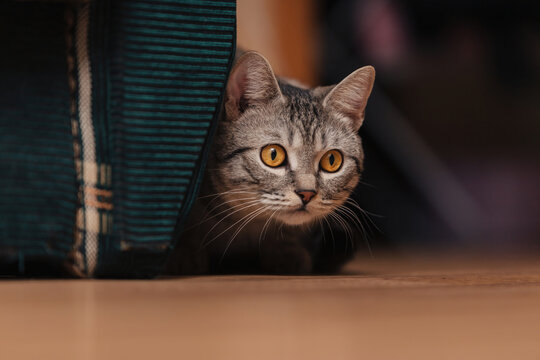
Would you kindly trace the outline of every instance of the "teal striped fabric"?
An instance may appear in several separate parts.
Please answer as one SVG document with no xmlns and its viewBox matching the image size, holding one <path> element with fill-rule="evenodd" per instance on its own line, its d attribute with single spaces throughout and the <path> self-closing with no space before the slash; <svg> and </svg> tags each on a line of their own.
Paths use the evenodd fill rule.
<svg viewBox="0 0 540 360">
<path fill-rule="evenodd" d="M 196 193 L 208 148 L 208 140 L 213 130 L 220 107 L 221 97 L 229 71 L 235 47 L 235 1 L 114 1 L 110 9 L 109 41 L 112 51 L 107 57 L 110 61 L 110 125 L 115 156 L 112 169 L 115 204 L 113 215 L 113 239 L 112 258 L 117 258 L 122 248 L 133 249 L 126 260 L 128 272 L 134 263 L 146 273 L 153 271 L 144 267 L 154 254 L 159 258 L 172 245 L 171 240 L 175 230 L 179 232 Z M 123 271 L 112 261 L 104 261 L 99 271 L 118 273 Z"/>
<path fill-rule="evenodd" d="M 213 1 L 195 0 L 95 0 L 85 5 L 16 3 L 1 4 L 2 36 L 21 33 L 22 44 L 8 41 L 8 59 L 0 57 L 0 70 L 7 76 L 9 88 L 17 90 L 6 97 L 7 86 L 3 82 L 0 111 L 2 166 L 11 170 L 7 177 L 0 179 L 0 263 L 16 264 L 16 271 L 25 275 L 30 252 L 49 259 L 52 255 L 60 262 L 72 263 L 77 275 L 104 277 L 149 277 L 158 274 L 181 229 L 196 195 L 221 107 L 221 99 L 234 54 L 235 45 L 236 5 L 234 0 Z M 13 73 L 16 61 L 22 64 L 19 72 Z M 25 62 L 35 64 L 35 68 L 23 68 Z M 75 63 L 75 69 L 69 69 L 70 60 Z M 87 73 L 92 83 L 84 82 Z"/>
<path fill-rule="evenodd" d="M 73 242 L 73 231 L 77 198 L 75 171 L 73 163 L 73 143 L 69 112 L 70 96 L 67 81 L 65 43 L 64 6 L 60 4 L 28 4 L 2 1 L 0 5 L 0 41 L 2 49 L 0 60 L 0 185 L 0 273 L 27 273 L 32 271 L 29 259 L 48 265 L 44 273 L 58 267 L 67 257 Z"/>
</svg>

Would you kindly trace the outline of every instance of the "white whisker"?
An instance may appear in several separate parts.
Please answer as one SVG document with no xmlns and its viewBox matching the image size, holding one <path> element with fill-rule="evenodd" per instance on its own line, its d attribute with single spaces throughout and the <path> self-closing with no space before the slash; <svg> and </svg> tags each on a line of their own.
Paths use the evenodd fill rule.
<svg viewBox="0 0 540 360">
<path fill-rule="evenodd" d="M 244 188 L 238 189 L 237 188 L 222 192 L 204 195 L 196 198 L 198 199 L 202 199 L 210 197 L 216 197 L 222 195 L 233 193 L 256 193 L 253 191 L 246 191 L 241 189 L 245 189 L 248 190 L 251 188 L 245 187 Z"/>
<path fill-rule="evenodd" d="M 236 237 L 246 225 L 250 222 L 265 211 L 268 209 L 264 207 L 262 208 L 254 211 L 249 215 L 245 216 L 240 220 L 244 219 L 249 216 L 239 227 L 234 233 L 233 235 L 228 242 L 226 247 L 220 259 L 219 263 L 221 263 L 223 260 L 230 246 Z M 235 225 L 235 224 L 239 222 L 234 223 L 231 227 Z M 225 230 L 226 232 L 229 228 Z"/>
<path fill-rule="evenodd" d="M 346 221 L 337 213 L 333 212 L 328 214 L 338 222 L 344 231 L 346 236 L 346 241 L 345 245 L 347 250 L 347 246 L 349 240 L 350 241 L 352 248 L 353 251 L 354 249 L 354 245 L 353 241 L 352 232 Z"/>
<path fill-rule="evenodd" d="M 248 214 L 244 216 L 228 227 L 220 233 L 212 238 L 211 240 L 203 244 L 203 248 L 207 246 L 218 238 L 233 227 L 249 216 L 261 209 L 261 208 L 254 210 Z M 214 229 L 217 224 L 208 232 L 208 234 L 207 235 Z M 257 205 L 259 204 L 254 204 L 247 207 L 251 207 Z M 228 218 L 230 216 L 234 213 L 230 213 L 232 214 L 227 215 Z M 222 222 L 226 217 L 219 221 Z M 207 236 L 205 236 L 206 237 L 202 240 L 204 241 L 205 240 Z M 246 208 L 243 208 L 239 210 L 243 210 Z"/>
<path fill-rule="evenodd" d="M 235 201 L 246 200 L 250 200 L 244 202 L 240 204 L 229 206 L 225 209 L 209 217 L 207 216 L 211 214 L 211 212 L 225 204 L 225 203 L 218 206 L 217 206 L 210 210 L 205 212 L 203 219 L 199 222 L 187 228 L 186 230 L 189 230 L 201 225 L 205 222 L 210 220 L 220 215 L 229 211 L 234 210 L 240 207 L 258 202 L 259 200 L 255 198 L 245 198 L 243 199 L 239 199 L 233 200 L 226 202 L 227 203 Z"/>
<path fill-rule="evenodd" d="M 254 204 L 247 205 L 233 211 L 221 219 L 215 224 L 212 227 L 207 233 L 201 241 L 201 248 L 205 247 L 210 243 L 223 234 L 223 232 L 219 234 L 210 241 L 206 243 L 205 244 L 205 240 L 216 227 L 222 222 L 226 219 L 238 212 L 254 206 L 258 206 L 258 203 L 252 203 Z M 226 232 L 230 227 L 225 230 Z"/>
<path fill-rule="evenodd" d="M 350 219 L 351 219 L 354 224 L 355 224 L 361 235 L 364 239 L 370 255 L 372 257 L 373 255 L 370 242 L 369 241 L 368 235 L 363 225 L 357 215 L 350 209 L 342 205 L 335 210 L 339 211 Z"/>
<path fill-rule="evenodd" d="M 368 220 L 380 233 L 384 233 L 382 231 L 371 218 L 370 216 L 374 216 L 377 217 L 382 218 L 383 216 L 375 214 L 372 213 L 367 211 L 360 207 L 360 206 L 354 199 L 348 198 L 347 203 L 354 207 L 361 212 L 362 216 Z"/>
<path fill-rule="evenodd" d="M 216 201 L 222 197 L 222 196 L 227 195 L 242 194 L 257 195 L 257 192 L 251 191 L 240 191 L 236 189 L 232 190 L 231 190 L 206 196 L 204 197 L 207 197 L 212 196 L 213 198 L 205 207 L 203 211 L 206 212 L 211 205 Z M 215 207 L 214 209 L 210 211 L 212 211 L 216 209 Z"/>
<path fill-rule="evenodd" d="M 263 236 L 265 233 L 270 223 L 270 222 L 279 209 L 276 209 L 267 220 L 264 225 L 261 231 L 259 238 L 258 244 L 259 254 L 260 252 L 260 247 Z"/>
</svg>

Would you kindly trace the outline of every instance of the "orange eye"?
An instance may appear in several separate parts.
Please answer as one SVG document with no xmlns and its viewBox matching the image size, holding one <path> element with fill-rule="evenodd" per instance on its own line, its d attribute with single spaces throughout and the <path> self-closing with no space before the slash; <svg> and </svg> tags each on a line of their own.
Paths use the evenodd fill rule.
<svg viewBox="0 0 540 360">
<path fill-rule="evenodd" d="M 340 169 L 343 162 L 343 157 L 340 151 L 333 149 L 335 150 L 330 150 L 323 155 L 320 161 L 320 166 L 322 170 L 332 173 L 337 171 Z"/>
<path fill-rule="evenodd" d="M 270 144 L 262 148 L 261 153 L 261 158 L 263 162 L 267 165 L 271 167 L 277 167 L 283 164 L 286 159 L 286 153 L 285 149 L 281 146 L 276 144 Z"/>
</svg>

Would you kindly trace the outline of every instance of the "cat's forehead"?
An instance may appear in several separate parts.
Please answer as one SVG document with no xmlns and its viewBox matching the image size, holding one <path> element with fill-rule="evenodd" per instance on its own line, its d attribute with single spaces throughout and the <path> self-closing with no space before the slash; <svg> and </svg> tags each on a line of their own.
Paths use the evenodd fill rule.
<svg viewBox="0 0 540 360">
<path fill-rule="evenodd" d="M 280 89 L 283 96 L 290 111 L 294 112 L 298 112 L 299 114 L 306 113 L 320 113 L 322 109 L 322 100 L 320 96 L 315 96 L 315 93 L 310 89 L 304 88 L 300 88 L 287 83 L 280 82 Z"/>
<path fill-rule="evenodd" d="M 300 88 L 280 81 L 281 100 L 272 102 L 264 106 L 253 108 L 245 113 L 243 121 L 239 121 L 230 129 L 236 139 L 235 143 L 249 144 L 254 147 L 271 143 L 275 143 L 287 146 L 291 151 L 294 147 L 304 152 L 320 151 L 328 147 L 337 148 L 358 148 L 358 141 L 356 133 L 347 127 L 324 108 L 323 103 L 324 93 L 321 88 L 311 89 Z"/>
<path fill-rule="evenodd" d="M 280 117 L 284 126 L 287 130 L 287 137 L 290 144 L 296 144 L 301 140 L 302 143 L 316 141 L 321 135 L 321 130 L 324 134 L 324 126 L 327 119 L 321 102 L 318 98 L 313 96 L 311 90 L 296 87 L 288 84 L 280 83 L 283 99 L 285 100 L 280 110 Z"/>
</svg>

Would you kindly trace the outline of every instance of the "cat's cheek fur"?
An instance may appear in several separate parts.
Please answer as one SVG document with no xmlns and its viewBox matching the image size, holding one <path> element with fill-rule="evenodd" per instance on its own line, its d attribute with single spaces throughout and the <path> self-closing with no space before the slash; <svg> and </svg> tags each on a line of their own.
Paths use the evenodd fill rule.
<svg viewBox="0 0 540 360">
<path fill-rule="evenodd" d="M 321 179 L 320 183 L 323 190 L 322 192 L 326 194 L 326 197 L 331 198 L 336 194 L 344 191 L 344 189 L 350 189 L 354 188 L 357 184 L 359 180 L 359 175 L 353 167 L 348 164 L 346 168 L 345 166 L 341 171 L 344 173 L 321 173 Z"/>
</svg>

